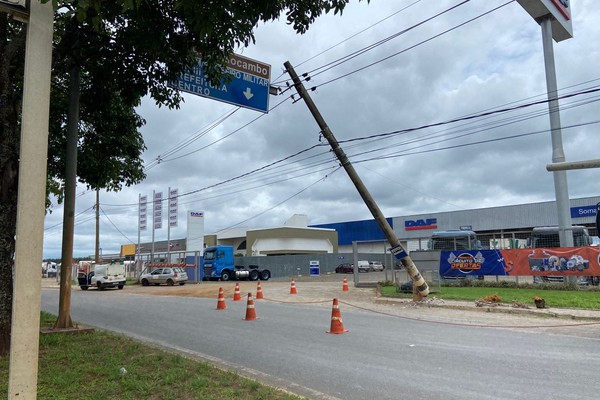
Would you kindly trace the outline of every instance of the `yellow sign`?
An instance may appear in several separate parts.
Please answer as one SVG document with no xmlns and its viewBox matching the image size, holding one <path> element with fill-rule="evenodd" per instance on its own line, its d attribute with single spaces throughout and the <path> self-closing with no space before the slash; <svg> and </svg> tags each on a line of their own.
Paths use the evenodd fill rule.
<svg viewBox="0 0 600 400">
<path fill-rule="evenodd" d="M 134 244 L 128 244 L 126 245 L 121 245 L 121 257 L 135 255 L 136 249 L 136 245 Z"/>
</svg>

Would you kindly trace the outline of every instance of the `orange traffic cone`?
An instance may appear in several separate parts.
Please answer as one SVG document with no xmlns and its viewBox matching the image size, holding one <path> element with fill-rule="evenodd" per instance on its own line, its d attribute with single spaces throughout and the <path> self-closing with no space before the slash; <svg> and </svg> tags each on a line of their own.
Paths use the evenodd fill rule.
<svg viewBox="0 0 600 400">
<path fill-rule="evenodd" d="M 257 288 L 256 299 L 264 299 L 263 293 L 262 291 L 261 284 L 259 281 L 257 284 Z"/>
<path fill-rule="evenodd" d="M 290 294 L 297 294 L 297 292 L 294 279 L 291 280 Z"/>
<path fill-rule="evenodd" d="M 334 298 L 333 301 L 332 313 L 331 320 L 330 331 L 327 331 L 327 333 L 336 334 L 340 334 L 348 332 L 348 330 L 345 330 L 343 324 L 337 298 Z"/>
<path fill-rule="evenodd" d="M 344 278 L 343 281 L 343 286 L 342 290 L 345 292 L 349 291 L 348 285 L 348 281 L 347 278 Z"/>
<path fill-rule="evenodd" d="M 240 301 L 242 300 L 240 290 L 239 283 L 236 283 L 235 288 L 234 294 L 233 301 Z"/>
<path fill-rule="evenodd" d="M 248 293 L 247 307 L 246 311 L 245 320 L 254 320 L 258 319 L 256 315 L 256 313 L 253 299 L 252 298 L 252 294 Z"/>
<path fill-rule="evenodd" d="M 217 310 L 223 310 L 227 309 L 227 307 L 225 301 L 225 297 L 224 292 L 222 287 L 220 287 L 219 290 L 218 297 Z"/>
</svg>

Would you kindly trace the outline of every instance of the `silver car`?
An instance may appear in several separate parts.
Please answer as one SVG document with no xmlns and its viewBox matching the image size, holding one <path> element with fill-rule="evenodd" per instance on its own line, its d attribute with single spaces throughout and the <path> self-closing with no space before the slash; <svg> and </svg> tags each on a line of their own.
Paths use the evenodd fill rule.
<svg viewBox="0 0 600 400">
<path fill-rule="evenodd" d="M 370 260 L 369 265 L 371 271 L 383 271 L 385 267 L 384 266 L 381 262 L 377 261 L 371 261 Z"/>
<path fill-rule="evenodd" d="M 156 285 L 165 284 L 169 286 L 173 286 L 175 284 L 184 285 L 187 281 L 188 277 L 186 272 L 183 268 L 179 267 L 165 267 L 163 268 L 157 268 L 153 270 L 150 273 L 142 274 L 140 278 L 140 281 L 143 286 L 148 286 L 152 284 Z"/>
</svg>

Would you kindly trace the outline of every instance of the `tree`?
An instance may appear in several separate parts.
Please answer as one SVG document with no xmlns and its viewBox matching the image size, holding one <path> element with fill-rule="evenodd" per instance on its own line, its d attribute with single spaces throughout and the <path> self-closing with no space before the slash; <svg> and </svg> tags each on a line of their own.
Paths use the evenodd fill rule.
<svg viewBox="0 0 600 400">
<path fill-rule="evenodd" d="M 123 0 L 113 1 L 91 0 L 55 0 L 55 37 L 53 60 L 50 137 L 48 163 L 48 191 L 62 197 L 65 187 L 65 168 L 69 99 L 69 82 L 76 70 L 81 91 L 77 119 L 78 141 L 77 178 L 91 189 L 119 190 L 144 179 L 143 167 L 140 157 L 145 147 L 138 129 L 145 123 L 134 109 L 148 93 L 160 106 L 177 107 L 181 100 L 180 94 L 167 86 L 167 82 L 174 79 L 195 64 L 198 52 L 208 64 L 207 72 L 212 81 L 220 78 L 220 68 L 234 49 L 254 42 L 253 30 L 259 22 L 273 21 L 285 13 L 288 22 L 297 33 L 304 33 L 315 19 L 325 12 L 341 13 L 349 0 L 236 0 L 224 1 L 202 0 Z M 24 28 L 3 13 L 0 18 L 0 220 L 0 357 L 8 354 L 10 343 L 10 326 L 12 307 L 12 279 L 17 196 L 21 90 L 23 68 Z M 64 322 L 68 324 L 71 317 L 67 315 Z"/>
</svg>

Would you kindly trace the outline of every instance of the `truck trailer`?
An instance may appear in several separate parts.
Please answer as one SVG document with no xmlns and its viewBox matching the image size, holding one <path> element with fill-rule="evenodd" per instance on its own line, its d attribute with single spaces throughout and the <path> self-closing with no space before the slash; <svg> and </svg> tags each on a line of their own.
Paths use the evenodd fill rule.
<svg viewBox="0 0 600 400">
<path fill-rule="evenodd" d="M 202 262 L 203 280 L 220 280 L 224 281 L 235 280 L 249 280 L 254 281 L 259 280 L 268 280 L 271 276 L 271 272 L 267 269 L 262 269 L 257 265 L 251 265 L 247 267 L 235 265 L 233 247 L 229 246 L 213 246 L 205 249 Z"/>
</svg>

